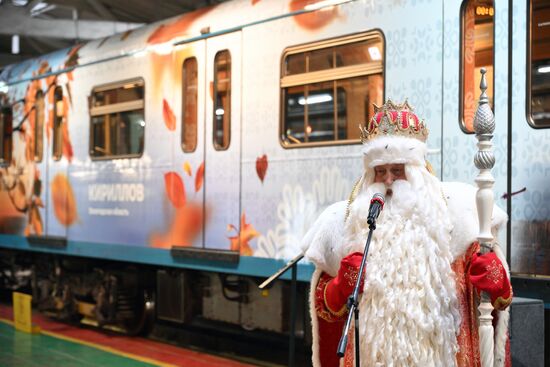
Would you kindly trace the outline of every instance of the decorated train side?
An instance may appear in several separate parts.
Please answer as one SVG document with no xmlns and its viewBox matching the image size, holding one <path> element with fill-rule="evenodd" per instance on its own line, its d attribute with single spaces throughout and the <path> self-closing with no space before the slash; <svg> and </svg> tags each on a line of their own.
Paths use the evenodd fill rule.
<svg viewBox="0 0 550 367">
<path fill-rule="evenodd" d="M 5 290 L 28 288 L 39 308 L 59 316 L 135 333 L 156 322 L 186 326 L 201 320 L 243 329 L 286 335 L 289 331 L 289 273 L 262 292 L 256 285 L 303 251 L 300 240 L 319 214 L 330 204 L 347 198 L 363 169 L 359 126 L 369 120 L 376 105 L 389 98 L 399 102 L 407 99 L 429 126 L 429 159 L 436 175 L 446 181 L 473 182 L 477 172 L 472 162 L 477 148 L 472 126 L 479 93 L 480 68 L 487 70 L 489 96 L 495 115 L 495 202 L 509 213 L 510 223 L 499 239 L 507 254 L 519 294 L 545 298 L 539 279 L 550 276 L 549 248 L 550 191 L 547 185 L 550 169 L 550 1 L 419 0 L 415 1 L 333 0 L 233 0 L 6 67 L 0 75 L 0 222 L 1 284 Z M 314 267 L 303 260 L 297 264 L 298 296 L 298 331 L 307 344 L 307 283 Z"/>
</svg>

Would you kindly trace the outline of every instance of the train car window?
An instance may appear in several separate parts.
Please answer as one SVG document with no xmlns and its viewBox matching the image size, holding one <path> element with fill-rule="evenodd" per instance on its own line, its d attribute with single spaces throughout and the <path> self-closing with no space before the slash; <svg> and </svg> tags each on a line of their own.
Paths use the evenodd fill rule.
<svg viewBox="0 0 550 367">
<path fill-rule="evenodd" d="M 466 133 L 474 133 L 473 122 L 478 100 L 481 92 L 479 88 L 480 80 L 480 69 L 485 67 L 488 87 L 486 92 L 488 96 L 491 107 L 493 106 L 494 86 L 494 5 L 492 0 L 466 0 L 462 3 L 461 12 L 461 64 L 460 77 L 459 118 L 461 129 Z"/>
<path fill-rule="evenodd" d="M 182 87 L 182 110 L 183 121 L 182 130 L 182 148 L 184 152 L 191 152 L 195 151 L 197 144 L 197 115 L 198 111 L 197 107 L 198 95 L 197 91 L 198 85 L 198 74 L 197 61 L 195 57 L 185 59 L 183 66 L 183 71 L 182 76 L 183 80 Z"/>
<path fill-rule="evenodd" d="M 528 31 L 527 59 L 528 73 L 527 78 L 528 82 L 527 99 L 527 114 L 529 123 L 534 127 L 550 127 L 550 0 L 531 0 L 529 8 L 528 20 L 527 24 L 531 26 Z"/>
<path fill-rule="evenodd" d="M 115 83 L 103 86 L 95 87 L 92 91 L 90 111 L 91 122 L 90 127 L 90 156 L 94 159 L 110 159 L 139 157 L 144 151 L 144 131 L 145 127 L 144 106 L 144 83 L 142 79 L 134 80 Z"/>
<path fill-rule="evenodd" d="M 217 53 L 215 57 L 214 64 L 214 125 L 213 134 L 214 148 L 217 150 L 224 150 L 228 149 L 230 142 L 231 112 L 231 56 L 229 50 L 224 50 Z"/>
<path fill-rule="evenodd" d="M 34 138 L 34 158 L 36 162 L 41 162 L 43 158 L 43 134 L 45 114 L 45 107 L 44 94 L 40 89 L 36 94 L 35 99 L 35 103 Z"/>
<path fill-rule="evenodd" d="M 57 160 L 61 159 L 62 155 L 63 139 L 63 131 L 64 113 L 67 111 L 64 111 L 63 95 L 62 86 L 57 86 L 54 91 L 54 103 L 53 108 L 54 112 L 53 119 L 53 159 Z"/>
<path fill-rule="evenodd" d="M 0 165 L 9 165 L 11 161 L 12 147 L 12 139 L 13 119 L 12 108 L 8 106 L 9 107 L 0 107 L 0 134 L 1 132 L 0 141 Z"/>
<path fill-rule="evenodd" d="M 373 103 L 382 104 L 384 87 L 384 53 L 385 47 L 383 35 L 378 30 L 365 33 L 291 47 L 284 51 L 282 65 L 281 90 L 281 118 L 280 137 L 282 145 L 286 147 L 295 147 L 355 143 L 359 142 L 360 134 L 358 126 L 369 120 L 374 112 Z"/>
</svg>

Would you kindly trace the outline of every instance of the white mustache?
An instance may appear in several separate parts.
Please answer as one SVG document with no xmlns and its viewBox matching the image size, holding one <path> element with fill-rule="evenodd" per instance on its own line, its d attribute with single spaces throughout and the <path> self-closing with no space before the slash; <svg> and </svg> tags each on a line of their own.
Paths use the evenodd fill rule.
<svg viewBox="0 0 550 367">
<path fill-rule="evenodd" d="M 386 207 L 388 214 L 409 215 L 417 201 L 417 193 L 409 181 L 403 180 L 396 180 L 390 185 L 386 185 Z"/>
</svg>

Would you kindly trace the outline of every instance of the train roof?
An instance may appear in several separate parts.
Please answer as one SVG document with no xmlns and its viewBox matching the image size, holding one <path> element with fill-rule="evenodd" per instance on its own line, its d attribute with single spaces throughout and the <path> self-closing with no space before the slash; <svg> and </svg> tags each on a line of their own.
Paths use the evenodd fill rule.
<svg viewBox="0 0 550 367">
<path fill-rule="evenodd" d="M 10 85 L 73 70 L 75 68 L 151 51 L 159 53 L 168 53 L 174 45 L 182 44 L 238 30 L 248 26 L 288 16 L 292 16 L 313 11 L 323 7 L 353 1 L 355 0 L 322 0 L 313 5 L 306 2 L 246 0 L 235 0 L 203 8 L 135 29 L 77 45 L 73 47 L 56 51 L 36 58 L 7 66 L 0 75 L 0 82 Z"/>
</svg>

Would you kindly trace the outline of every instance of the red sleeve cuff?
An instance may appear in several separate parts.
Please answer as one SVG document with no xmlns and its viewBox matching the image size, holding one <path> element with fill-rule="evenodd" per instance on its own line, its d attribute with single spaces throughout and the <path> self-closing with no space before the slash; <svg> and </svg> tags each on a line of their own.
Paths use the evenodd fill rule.
<svg viewBox="0 0 550 367">
<path fill-rule="evenodd" d="M 328 283 L 334 278 L 329 275 L 323 272 L 320 277 L 317 285 L 315 291 L 315 307 L 317 316 L 326 321 L 331 322 L 341 321 L 347 314 L 347 308 L 345 303 L 341 309 L 336 311 L 331 309 L 327 304 L 326 299 L 326 290 Z"/>
</svg>

